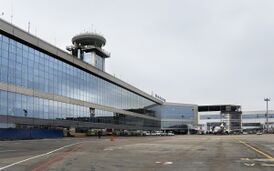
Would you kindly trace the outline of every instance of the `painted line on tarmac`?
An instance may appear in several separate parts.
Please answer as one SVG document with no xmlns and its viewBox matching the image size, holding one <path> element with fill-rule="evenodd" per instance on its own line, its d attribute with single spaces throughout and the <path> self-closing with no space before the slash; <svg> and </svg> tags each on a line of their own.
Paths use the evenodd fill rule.
<svg viewBox="0 0 274 171">
<path fill-rule="evenodd" d="M 47 167 L 54 163 L 55 162 L 56 162 L 63 159 L 64 157 L 68 155 L 72 152 L 76 151 L 81 148 L 79 147 L 82 145 L 75 145 L 76 147 L 74 148 L 59 154 L 59 155 L 54 156 L 53 158 L 37 167 L 31 170 L 34 171 L 38 171 L 42 170 Z"/>
<path fill-rule="evenodd" d="M 51 151 L 46 153 L 34 156 L 20 161 L 7 165 L 3 167 L 0 167 L 0 171 L 11 167 L 27 161 L 42 157 L 53 153 L 61 150 L 65 148 L 73 146 L 78 144 L 85 143 L 83 142 L 77 142 L 79 143 L 75 143 L 67 145 L 64 146 Z"/>
<path fill-rule="evenodd" d="M 262 163 L 261 166 L 272 167 L 274 167 L 274 164 Z"/>
<path fill-rule="evenodd" d="M 274 160 L 274 156 L 273 158 L 271 155 L 264 152 L 260 150 L 259 149 L 252 146 L 243 141 L 239 140 L 239 142 L 253 150 L 262 155 L 268 158 L 269 159 Z"/>
</svg>

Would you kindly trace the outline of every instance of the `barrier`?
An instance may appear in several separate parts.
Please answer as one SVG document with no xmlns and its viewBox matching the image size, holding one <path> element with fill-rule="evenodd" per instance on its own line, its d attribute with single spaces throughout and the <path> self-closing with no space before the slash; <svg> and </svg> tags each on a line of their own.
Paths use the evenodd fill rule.
<svg viewBox="0 0 274 171">
<path fill-rule="evenodd" d="M 60 138 L 64 136 L 63 134 L 63 130 L 53 129 L 47 129 L 33 128 L 27 129 L 9 128 L 0 128 L 0 140 L 4 140 L 9 139 L 7 140 L 22 139 L 33 139 L 52 138 Z"/>
</svg>

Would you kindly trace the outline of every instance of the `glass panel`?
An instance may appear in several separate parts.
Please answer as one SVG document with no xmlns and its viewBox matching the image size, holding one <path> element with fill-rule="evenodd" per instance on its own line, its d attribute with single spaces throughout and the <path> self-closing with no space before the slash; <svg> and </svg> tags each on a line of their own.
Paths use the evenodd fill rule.
<svg viewBox="0 0 274 171">
<path fill-rule="evenodd" d="M 37 90 L 48 93 L 53 93 L 59 95 L 93 103 L 117 108 L 145 115 L 155 116 L 155 111 L 151 110 L 148 110 L 149 106 L 154 105 L 154 102 L 125 89 L 103 79 L 99 77 L 68 64 L 53 57 L 7 37 L 0 35 L 0 80 L 15 85 Z M 1 111 L 10 115 L 25 116 L 27 110 L 27 115 L 45 119 L 52 118 L 71 118 L 71 116 L 78 118 L 85 118 L 89 110 L 88 108 L 78 108 L 73 105 L 68 108 L 73 109 L 73 113 L 65 106 L 56 102 L 44 100 L 34 97 L 26 97 L 26 100 L 23 100 L 22 95 L 18 97 L 11 93 L 8 93 L 6 101 L 1 102 L 2 106 Z M 97 67 L 102 69 L 104 65 L 104 59 L 97 55 L 96 66 Z M 93 60 L 91 53 L 86 53 L 84 58 L 84 60 L 89 61 Z M 100 111 L 98 114 L 109 117 L 109 115 L 115 116 L 105 111 Z M 107 120 L 107 122 L 114 122 L 114 120 L 103 118 L 103 120 Z M 139 125 L 133 120 L 133 121 L 128 122 L 134 125 Z M 186 111 L 186 117 L 191 117 L 191 115 L 188 116 Z"/>
</svg>

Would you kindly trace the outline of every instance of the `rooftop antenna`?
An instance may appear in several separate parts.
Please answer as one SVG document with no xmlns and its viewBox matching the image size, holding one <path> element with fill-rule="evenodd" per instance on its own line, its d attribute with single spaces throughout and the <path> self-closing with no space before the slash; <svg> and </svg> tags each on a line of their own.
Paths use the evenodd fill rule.
<svg viewBox="0 0 274 171">
<path fill-rule="evenodd" d="M 13 3 L 11 1 L 11 17 L 10 15 L 11 19 L 11 23 L 12 25 L 13 17 Z"/>
<path fill-rule="evenodd" d="M 28 33 L 30 33 L 30 20 L 28 23 Z"/>
<path fill-rule="evenodd" d="M 35 28 L 35 36 L 37 36 L 37 28 Z"/>
</svg>

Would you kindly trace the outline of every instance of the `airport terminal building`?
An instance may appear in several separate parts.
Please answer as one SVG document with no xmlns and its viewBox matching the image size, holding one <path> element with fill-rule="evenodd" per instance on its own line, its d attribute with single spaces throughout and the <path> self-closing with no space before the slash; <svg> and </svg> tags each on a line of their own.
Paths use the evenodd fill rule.
<svg viewBox="0 0 274 171">
<path fill-rule="evenodd" d="M 67 127 L 90 128 L 104 128 L 138 130 L 155 130 L 161 127 L 161 119 L 152 108 L 163 104 L 163 101 L 148 94 L 127 83 L 120 80 L 109 74 L 104 71 L 105 61 L 111 55 L 102 48 L 107 43 L 103 36 L 93 33 L 86 33 L 75 36 L 72 40 L 72 45 L 67 47 L 71 54 L 67 53 L 44 41 L 3 20 L 0 20 L 0 128 L 12 128 L 31 127 Z"/>
<path fill-rule="evenodd" d="M 268 111 L 268 114 L 266 114 L 266 111 L 243 111 L 242 118 L 242 129 L 247 131 L 258 130 L 266 129 L 268 124 L 270 130 L 271 129 L 274 130 L 274 111 L 272 110 Z"/>
<path fill-rule="evenodd" d="M 240 105 L 227 104 L 223 104 L 221 105 L 200 105 L 198 108 L 198 126 L 199 124 L 201 130 L 205 131 L 209 131 L 213 128 L 222 124 L 225 128 L 226 130 L 230 131 L 237 130 L 241 130 L 242 126 L 242 122 L 241 117 L 242 113 Z"/>
<path fill-rule="evenodd" d="M 197 125 L 201 126 L 205 129 L 210 129 L 210 127 L 225 122 L 227 127 L 231 129 L 239 129 L 262 125 L 264 120 L 262 111 L 250 113 L 241 112 L 241 106 L 237 105 L 220 105 L 200 106 L 193 104 L 170 103 L 157 96 L 150 95 L 131 85 L 105 72 L 105 61 L 110 57 L 110 53 L 102 49 L 106 43 L 105 38 L 101 35 L 94 33 L 84 33 L 77 35 L 72 38 L 72 45 L 67 46 L 68 53 L 5 21 L 0 19 L 0 128 L 41 128 L 45 129 L 54 128 L 74 128 L 83 129 L 100 128 L 123 130 L 155 130 L 172 131 L 176 133 L 186 133 L 190 128 L 194 130 Z M 272 113 L 269 122 L 274 123 Z"/>
<path fill-rule="evenodd" d="M 198 105 L 194 104 L 188 104 L 174 103 L 166 102 L 161 105 L 156 106 L 152 108 L 159 116 L 161 119 L 161 130 L 166 131 L 166 132 L 171 131 L 177 134 L 185 134 L 190 132 L 194 130 L 196 125 L 198 124 Z"/>
<path fill-rule="evenodd" d="M 267 125 L 269 125 L 269 129 L 270 129 L 274 130 L 274 110 L 269 110 L 267 116 L 266 111 L 242 111 L 241 113 L 240 122 L 240 126 L 238 129 L 249 132 L 250 131 L 262 131 L 262 130 L 267 128 Z M 212 111 L 203 112 L 199 112 L 198 117 L 199 117 L 198 124 L 203 131 L 210 131 L 214 126 L 218 126 L 222 123 L 226 122 L 228 118 L 224 115 L 223 115 L 221 111 L 214 111 L 210 110 Z"/>
</svg>

